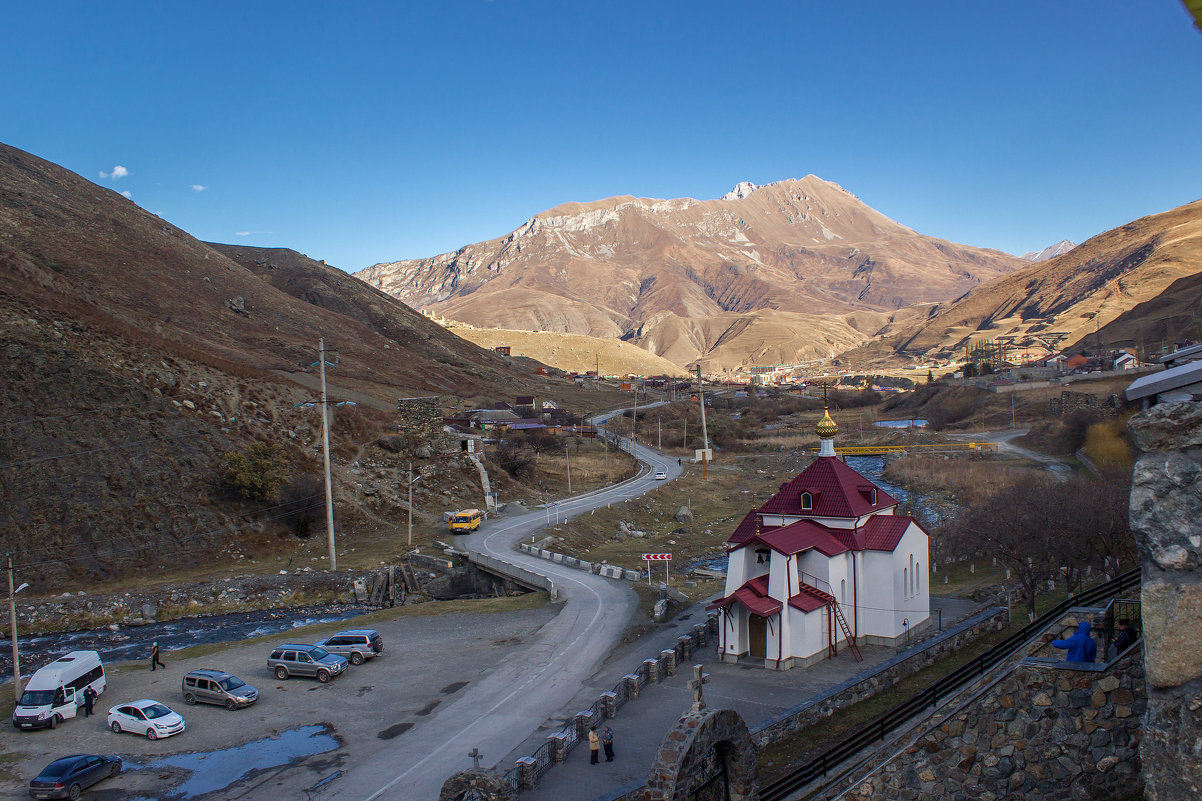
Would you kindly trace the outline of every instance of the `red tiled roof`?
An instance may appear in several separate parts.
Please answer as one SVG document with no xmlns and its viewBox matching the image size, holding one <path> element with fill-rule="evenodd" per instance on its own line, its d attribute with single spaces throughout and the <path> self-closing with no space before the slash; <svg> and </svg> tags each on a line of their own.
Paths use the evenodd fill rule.
<svg viewBox="0 0 1202 801">
<path fill-rule="evenodd" d="M 834 601 L 834 597 L 805 583 L 800 583 L 799 592 L 789 599 L 789 606 L 807 613 L 823 607 Z"/>
<path fill-rule="evenodd" d="M 762 575 L 747 582 L 730 595 L 711 604 L 707 608 L 711 609 L 726 606 L 733 602 L 738 602 L 752 612 L 763 617 L 767 617 L 780 611 L 783 606 L 781 602 L 768 595 L 768 587 L 769 579 L 768 575 Z"/>
<path fill-rule="evenodd" d="M 859 529 L 863 532 L 865 549 L 892 552 L 897 546 L 900 540 L 909 526 L 914 520 L 908 516 L 884 515 L 874 515 L 866 521 Z"/>
<path fill-rule="evenodd" d="M 847 552 L 849 548 L 833 536 L 830 529 L 810 520 L 802 520 L 786 526 L 772 529 L 766 532 L 761 532 L 760 540 L 775 550 L 785 555 L 795 554 L 813 548 L 828 557 Z"/>
<path fill-rule="evenodd" d="M 898 501 L 883 490 L 877 487 L 837 457 L 820 457 L 783 487 L 758 510 L 765 514 L 787 514 L 820 517 L 855 518 L 896 505 Z M 813 496 L 812 509 L 801 510 L 800 497 L 802 492 L 809 492 Z M 873 488 L 877 494 L 877 504 L 870 503 Z"/>
</svg>

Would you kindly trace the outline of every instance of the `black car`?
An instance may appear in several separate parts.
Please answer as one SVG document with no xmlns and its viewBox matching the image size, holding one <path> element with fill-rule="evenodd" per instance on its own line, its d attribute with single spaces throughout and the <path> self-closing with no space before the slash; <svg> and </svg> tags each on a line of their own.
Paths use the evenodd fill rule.
<svg viewBox="0 0 1202 801">
<path fill-rule="evenodd" d="M 104 779 L 119 774 L 122 768 L 122 759 L 117 756 L 87 755 L 73 755 L 60 758 L 47 765 L 39 775 L 30 782 L 30 796 L 36 799 L 79 799 L 83 790 Z"/>
</svg>

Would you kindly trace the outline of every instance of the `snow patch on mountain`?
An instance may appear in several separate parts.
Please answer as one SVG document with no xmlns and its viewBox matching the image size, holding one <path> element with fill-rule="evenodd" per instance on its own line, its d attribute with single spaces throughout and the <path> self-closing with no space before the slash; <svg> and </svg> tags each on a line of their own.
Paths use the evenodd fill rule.
<svg viewBox="0 0 1202 801">
<path fill-rule="evenodd" d="M 1022 254 L 1020 258 L 1035 262 L 1040 262 L 1048 260 L 1064 254 L 1074 249 L 1077 245 L 1069 240 L 1061 240 L 1061 241 L 1042 250 L 1037 252 L 1033 251 Z"/>
</svg>

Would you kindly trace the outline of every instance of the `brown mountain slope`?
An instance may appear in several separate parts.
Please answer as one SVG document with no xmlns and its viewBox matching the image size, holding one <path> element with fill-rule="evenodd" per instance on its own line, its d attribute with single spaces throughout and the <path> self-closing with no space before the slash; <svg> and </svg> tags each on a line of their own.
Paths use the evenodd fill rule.
<svg viewBox="0 0 1202 801">
<path fill-rule="evenodd" d="M 222 486 L 223 454 L 262 441 L 282 446 L 288 478 L 315 473 L 319 428 L 315 412 L 295 405 L 314 397 L 316 342 L 322 335 L 339 356 L 330 376 L 334 399 L 353 393 L 361 407 L 338 410 L 332 428 L 336 506 L 344 548 L 400 519 L 401 458 L 371 445 L 395 423 L 396 396 L 440 394 L 480 400 L 523 394 L 559 397 L 576 392 L 569 382 L 549 383 L 450 333 L 407 307 L 338 271 L 291 252 L 228 248 L 229 254 L 254 266 L 251 270 L 110 191 L 25 152 L 0 144 L 0 328 L 5 361 L 0 388 L 0 544 L 17 559 L 22 578 L 41 588 L 72 578 L 90 581 L 142 571 L 146 575 L 179 568 L 215 569 L 237 563 L 244 548 L 279 548 L 280 508 L 239 498 Z M 455 467 L 417 494 L 470 491 L 476 475 Z M 589 401 L 605 404 L 597 391 Z"/>
<path fill-rule="evenodd" d="M 928 319 L 918 324 L 894 325 L 882 331 L 882 343 L 846 355 L 852 359 L 865 357 L 870 352 L 879 357 L 894 352 L 911 356 L 955 354 L 973 339 L 998 339 L 1022 347 L 1059 349 L 1084 340 L 1092 343 L 1100 330 L 1106 344 L 1135 344 L 1142 328 L 1145 342 L 1173 335 L 1163 320 L 1176 317 L 1178 329 L 1197 304 L 1195 275 L 1202 271 L 1202 200 L 1159 214 L 1148 216 L 1099 235 L 1059 257 L 1033 265 L 973 291 L 953 303 L 936 308 Z"/>
<path fill-rule="evenodd" d="M 716 315 L 758 313 L 762 320 L 776 311 L 798 314 L 842 314 L 852 311 L 890 312 L 913 304 L 946 300 L 1026 264 L 1017 257 L 922 236 L 875 211 L 835 184 L 809 177 L 757 187 L 744 183 L 719 200 L 612 198 L 587 204 L 568 203 L 538 215 L 509 235 L 428 259 L 376 264 L 356 276 L 412 305 L 480 326 L 563 331 L 606 337 L 630 336 L 635 331 L 654 353 L 656 338 L 650 324 L 671 314 L 673 327 L 697 328 L 684 337 L 699 344 L 708 340 L 705 319 Z M 744 361 L 761 346 L 749 344 L 724 361 Z M 670 358 L 682 364 L 708 352 L 675 351 Z M 727 342 L 733 353 L 740 350 L 733 338 Z"/>
</svg>

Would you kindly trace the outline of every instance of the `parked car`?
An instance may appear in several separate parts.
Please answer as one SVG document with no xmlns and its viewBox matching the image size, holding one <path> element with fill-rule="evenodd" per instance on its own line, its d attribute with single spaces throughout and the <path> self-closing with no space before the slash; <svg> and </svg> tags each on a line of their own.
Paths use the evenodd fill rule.
<svg viewBox="0 0 1202 801">
<path fill-rule="evenodd" d="M 667 478 L 666 471 L 660 470 L 655 472 L 654 478 L 657 480 L 666 480 Z"/>
<path fill-rule="evenodd" d="M 267 668 L 273 671 L 277 679 L 284 680 L 294 676 L 304 676 L 315 677 L 323 683 L 340 674 L 348 667 L 346 658 L 327 652 L 324 648 L 314 645 L 292 644 L 282 644 L 273 650 L 267 661 Z"/>
<path fill-rule="evenodd" d="M 164 704 L 152 699 L 142 699 L 134 702 L 112 707 L 108 710 L 107 723 L 114 733 L 127 732 L 144 735 L 151 741 L 183 732 L 185 728 L 184 718 Z"/>
<path fill-rule="evenodd" d="M 30 782 L 29 792 L 31 797 L 37 799 L 79 799 L 83 790 L 106 778 L 118 775 L 122 769 L 122 759 L 118 756 L 109 756 L 80 754 L 62 757 L 52 762 L 43 769 L 39 775 Z"/>
<path fill-rule="evenodd" d="M 235 676 L 223 671 L 212 669 L 197 669 L 189 672 L 182 678 L 182 690 L 185 702 L 191 706 L 199 702 L 221 705 L 232 711 L 255 703 L 258 699 L 258 690 Z"/>
<path fill-rule="evenodd" d="M 330 653 L 342 656 L 349 660 L 351 664 L 358 665 L 367 659 L 373 658 L 383 652 L 384 648 L 383 639 L 377 631 L 368 629 L 343 630 L 326 639 L 314 644 L 324 649 Z"/>
</svg>

